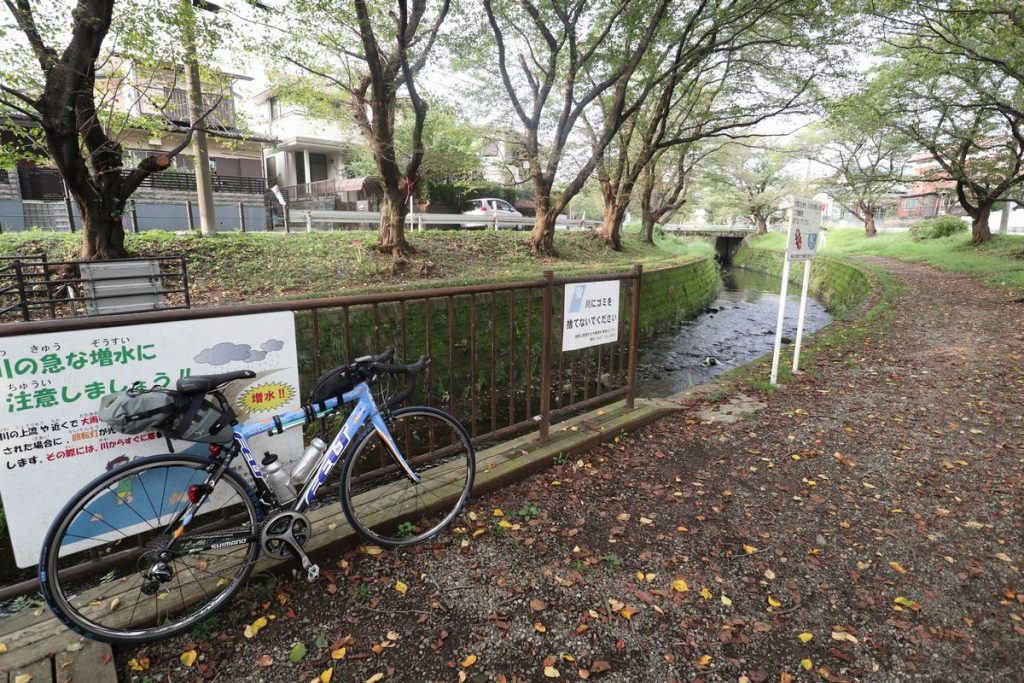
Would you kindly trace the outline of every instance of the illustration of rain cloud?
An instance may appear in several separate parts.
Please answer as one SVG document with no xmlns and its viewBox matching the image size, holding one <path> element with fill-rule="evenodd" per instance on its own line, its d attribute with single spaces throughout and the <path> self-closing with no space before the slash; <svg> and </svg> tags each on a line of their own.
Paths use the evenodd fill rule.
<svg viewBox="0 0 1024 683">
<path fill-rule="evenodd" d="M 285 344 L 279 340 L 271 339 L 261 344 L 260 349 L 253 349 L 249 344 L 236 344 L 228 342 L 221 342 L 210 348 L 205 349 L 193 358 L 196 363 L 208 364 L 216 366 L 224 365 L 230 362 L 238 361 L 251 363 L 263 360 L 269 352 L 281 350 Z"/>
</svg>

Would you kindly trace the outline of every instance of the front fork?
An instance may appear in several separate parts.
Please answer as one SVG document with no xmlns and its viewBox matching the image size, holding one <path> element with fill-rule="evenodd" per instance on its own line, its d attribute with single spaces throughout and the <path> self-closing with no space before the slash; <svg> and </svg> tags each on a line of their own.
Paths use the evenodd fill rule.
<svg viewBox="0 0 1024 683">
<path fill-rule="evenodd" d="M 380 412 L 374 414 L 371 420 L 375 430 L 388 449 L 393 459 L 402 470 L 406 477 L 414 484 L 419 484 L 422 480 L 411 468 L 400 452 Z"/>
</svg>

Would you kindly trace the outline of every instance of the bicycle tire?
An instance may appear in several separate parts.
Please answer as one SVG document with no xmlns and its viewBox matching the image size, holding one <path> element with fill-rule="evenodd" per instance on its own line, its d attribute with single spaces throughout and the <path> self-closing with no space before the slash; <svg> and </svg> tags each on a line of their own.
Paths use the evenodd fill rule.
<svg viewBox="0 0 1024 683">
<path fill-rule="evenodd" d="M 164 548 L 174 530 L 168 526 L 177 512 L 188 506 L 188 485 L 206 482 L 209 459 L 171 454 L 141 458 L 103 474 L 80 490 L 64 507 L 47 531 L 40 557 L 40 582 L 43 596 L 53 613 L 72 630 L 98 641 L 121 645 L 148 642 L 183 633 L 222 608 L 247 580 L 260 551 L 258 532 L 263 510 L 256 496 L 245 480 L 229 468 L 216 483 L 206 502 L 181 536 L 172 546 L 175 550 L 169 561 L 171 576 L 165 582 L 143 576 L 143 570 L 153 568 L 159 548 Z M 239 537 L 216 549 L 214 539 L 233 534 Z"/>
<path fill-rule="evenodd" d="M 475 450 L 468 434 L 459 421 L 444 411 L 424 406 L 411 406 L 391 412 L 387 417 L 387 426 L 407 462 L 421 478 L 421 482 L 413 486 L 395 463 L 383 441 L 374 429 L 367 430 L 344 463 L 339 483 L 340 501 L 347 520 L 356 532 L 366 540 L 384 547 L 396 547 L 414 544 L 432 538 L 453 522 L 469 500 L 475 476 Z"/>
</svg>

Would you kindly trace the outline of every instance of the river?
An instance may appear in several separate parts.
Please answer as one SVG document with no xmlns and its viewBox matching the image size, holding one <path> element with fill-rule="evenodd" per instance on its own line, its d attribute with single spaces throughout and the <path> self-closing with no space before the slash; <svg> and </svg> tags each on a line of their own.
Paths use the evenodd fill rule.
<svg viewBox="0 0 1024 683">
<path fill-rule="evenodd" d="M 641 345 L 638 367 L 638 395 L 646 397 L 665 397 L 693 386 L 772 351 L 779 300 L 780 281 L 778 277 L 737 268 L 722 272 L 722 287 L 717 296 L 696 318 L 685 321 Z M 805 334 L 816 331 L 833 320 L 820 301 L 808 297 L 804 328 Z M 783 335 L 795 339 L 799 301 L 799 286 L 790 284 Z"/>
</svg>

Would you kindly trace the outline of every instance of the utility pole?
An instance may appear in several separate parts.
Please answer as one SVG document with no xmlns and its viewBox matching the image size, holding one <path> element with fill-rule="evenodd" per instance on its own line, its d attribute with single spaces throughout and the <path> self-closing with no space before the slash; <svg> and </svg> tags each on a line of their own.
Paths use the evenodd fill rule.
<svg viewBox="0 0 1024 683">
<path fill-rule="evenodd" d="M 194 171 L 198 200 L 201 233 L 205 236 L 217 234 L 215 210 L 206 133 L 202 126 L 196 126 L 206 110 L 203 99 L 199 65 L 196 44 L 196 17 L 195 4 L 202 4 L 196 0 L 182 0 L 183 16 L 183 40 L 186 54 L 185 59 L 187 82 L 189 93 L 190 123 L 194 127 L 192 148 L 194 157 Z"/>
</svg>

